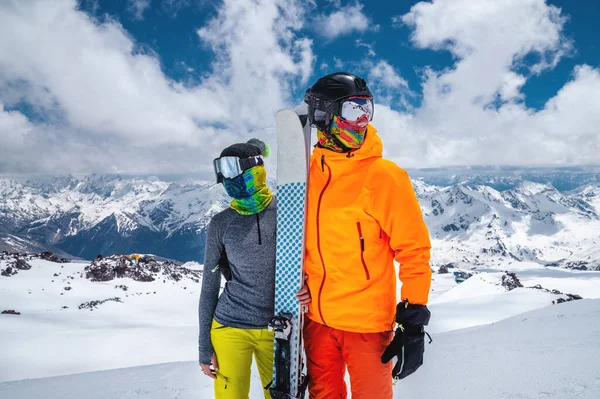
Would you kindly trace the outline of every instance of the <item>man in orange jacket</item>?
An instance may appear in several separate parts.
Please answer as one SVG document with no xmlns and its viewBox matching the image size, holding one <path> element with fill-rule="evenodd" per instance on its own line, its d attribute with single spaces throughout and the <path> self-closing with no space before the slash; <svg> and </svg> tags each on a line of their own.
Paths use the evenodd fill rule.
<svg viewBox="0 0 600 399">
<path fill-rule="evenodd" d="M 431 280 L 429 236 L 408 174 L 391 161 L 382 158 L 383 146 L 375 128 L 369 124 L 373 116 L 373 98 L 364 80 L 350 73 L 340 72 L 319 78 L 305 95 L 310 123 L 317 127 L 318 143 L 312 152 L 309 178 L 305 261 L 306 283 L 312 297 L 303 333 L 310 381 L 309 390 L 311 399 L 346 398 L 345 369 L 348 368 L 353 399 L 392 398 L 392 378 L 403 378 L 416 370 L 422 363 L 424 347 L 423 326 L 427 325 L 430 315 L 426 306 Z M 396 283 L 394 259 L 400 263 L 401 302 L 396 305 Z M 393 369 L 390 360 L 397 355 L 398 361 Z"/>
</svg>

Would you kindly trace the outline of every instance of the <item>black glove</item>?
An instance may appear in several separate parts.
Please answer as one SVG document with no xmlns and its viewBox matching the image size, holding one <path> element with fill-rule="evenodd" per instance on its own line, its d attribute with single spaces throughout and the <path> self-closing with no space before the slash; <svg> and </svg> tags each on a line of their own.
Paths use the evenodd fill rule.
<svg viewBox="0 0 600 399">
<path fill-rule="evenodd" d="M 408 304 L 408 300 L 397 304 L 396 321 L 399 325 L 392 341 L 381 356 L 382 363 L 388 363 L 393 357 L 397 356 L 398 360 L 392 372 L 393 379 L 402 379 L 412 374 L 423 364 L 424 344 L 425 333 L 424 328 L 428 323 L 430 319 L 430 312 L 425 305 Z"/>
</svg>

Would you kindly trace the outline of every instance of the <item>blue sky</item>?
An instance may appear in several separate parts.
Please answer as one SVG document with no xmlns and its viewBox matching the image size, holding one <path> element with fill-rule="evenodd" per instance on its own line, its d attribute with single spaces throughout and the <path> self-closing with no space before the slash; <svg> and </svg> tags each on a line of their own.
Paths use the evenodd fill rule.
<svg viewBox="0 0 600 399">
<path fill-rule="evenodd" d="M 150 0 L 139 2 L 148 6 L 141 11 L 129 2 L 100 1 L 96 2 L 83 0 L 80 5 L 82 9 L 101 20 L 111 18 L 118 20 L 133 37 L 138 44 L 158 54 L 166 75 L 175 80 L 197 82 L 203 72 L 207 71 L 214 56 L 211 50 L 202 46 L 195 32 L 210 18 L 215 16 L 216 10 L 212 2 L 200 1 L 162 2 L 158 0 Z M 333 39 L 316 37 L 313 49 L 317 66 L 311 76 L 313 80 L 326 73 L 337 71 L 335 59 L 342 60 L 344 68 L 364 74 L 365 70 L 359 66 L 363 58 L 384 59 L 407 81 L 410 88 L 418 95 L 410 100 L 415 107 L 420 104 L 420 74 L 422 69 L 429 66 L 439 70 L 453 66 L 453 58 L 449 52 L 415 48 L 410 42 L 411 28 L 405 24 L 394 22 L 394 17 L 404 15 L 419 1 L 411 0 L 394 1 L 376 0 L 363 3 L 361 10 L 369 20 L 369 26 L 379 28 L 353 32 Z M 564 16 L 568 18 L 565 24 L 565 36 L 575 43 L 573 51 L 563 58 L 554 70 L 531 78 L 523 88 L 526 104 L 530 107 L 539 109 L 570 79 L 575 65 L 585 63 L 600 68 L 600 28 L 597 23 L 600 19 L 600 8 L 595 0 L 552 0 L 546 2 L 561 9 Z M 340 9 L 353 7 L 361 3 L 347 2 L 317 1 L 313 13 L 330 13 Z M 310 25 L 300 32 L 310 36 L 316 36 Z M 296 100 L 301 101 L 302 89 L 295 93 Z M 369 48 L 376 54 L 370 56 Z M 323 63 L 328 65 L 321 68 Z"/>
<path fill-rule="evenodd" d="M 199 161 L 213 157 L 223 146 L 255 136 L 274 144 L 274 111 L 301 102 L 303 92 L 319 75 L 344 69 L 364 76 L 376 95 L 376 118 L 373 123 L 384 140 L 385 155 L 405 167 L 438 167 L 447 165 L 530 164 L 554 165 L 597 164 L 600 160 L 600 116 L 596 105 L 600 99 L 600 64 L 599 33 L 600 7 L 592 0 L 459 0 L 403 1 L 195 0 L 57 0 L 50 2 L 9 0 L 0 4 L 0 88 L 0 173 L 93 172 L 145 173 L 209 173 L 210 162 Z"/>
</svg>

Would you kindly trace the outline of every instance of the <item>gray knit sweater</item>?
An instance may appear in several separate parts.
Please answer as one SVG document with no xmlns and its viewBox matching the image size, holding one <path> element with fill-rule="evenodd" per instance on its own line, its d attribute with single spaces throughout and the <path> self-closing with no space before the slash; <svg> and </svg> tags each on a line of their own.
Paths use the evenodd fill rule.
<svg viewBox="0 0 600 399">
<path fill-rule="evenodd" d="M 213 217 L 209 225 L 207 234 L 203 278 L 199 306 L 199 362 L 205 364 L 210 364 L 213 351 L 210 335 L 212 318 L 226 326 L 247 329 L 266 328 L 274 312 L 274 294 L 276 235 L 276 215 L 277 201 L 275 196 L 270 205 L 257 215 L 241 215 L 231 208 L 226 209 Z M 223 292 L 219 297 L 221 274 L 217 266 L 223 249 L 226 252 L 232 273 L 232 280 L 226 282 Z"/>
</svg>

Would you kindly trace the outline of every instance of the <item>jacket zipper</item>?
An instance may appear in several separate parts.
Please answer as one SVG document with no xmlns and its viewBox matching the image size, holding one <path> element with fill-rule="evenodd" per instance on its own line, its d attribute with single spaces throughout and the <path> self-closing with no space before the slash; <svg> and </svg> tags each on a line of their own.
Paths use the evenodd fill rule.
<svg viewBox="0 0 600 399">
<path fill-rule="evenodd" d="M 357 222 L 357 228 L 359 236 L 361 250 L 360 254 L 361 256 L 361 260 L 365 273 L 367 281 L 368 280 L 370 280 L 370 276 L 365 260 L 364 261 L 365 242 L 364 238 L 362 234 L 362 231 L 360 222 Z"/>
<path fill-rule="evenodd" d="M 258 237 L 258 245 L 262 245 L 262 240 L 261 236 L 260 223 L 259 213 L 257 213 L 256 216 L 257 223 Z"/>
<path fill-rule="evenodd" d="M 324 193 L 331 181 L 331 170 L 329 166 L 325 164 L 325 158 L 322 154 L 321 160 L 321 164 L 323 172 L 325 171 L 325 166 L 327 166 L 328 172 L 328 179 L 319 196 L 319 199 L 317 207 L 316 224 L 317 222 L 317 246 L 323 268 L 323 276 L 319 290 L 318 295 L 317 301 L 319 313 L 321 319 L 324 325 L 327 325 L 324 319 L 321 306 L 321 297 L 324 284 L 326 277 L 326 267 L 324 261 L 323 255 L 321 250 L 320 231 L 320 212 L 321 204 Z"/>
</svg>

